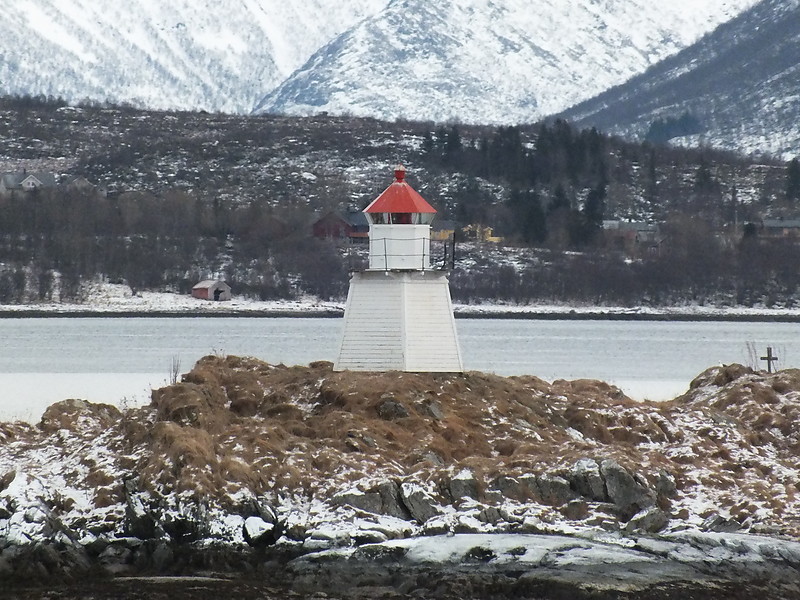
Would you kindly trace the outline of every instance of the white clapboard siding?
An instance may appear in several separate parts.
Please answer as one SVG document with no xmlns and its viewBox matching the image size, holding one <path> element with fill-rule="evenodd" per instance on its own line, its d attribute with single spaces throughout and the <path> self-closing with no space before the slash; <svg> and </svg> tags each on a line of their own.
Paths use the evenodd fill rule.
<svg viewBox="0 0 800 600">
<path fill-rule="evenodd" d="M 394 370 L 421 372 L 459 372 L 463 370 L 446 274 L 437 272 L 366 272 L 353 274 L 346 306 L 341 348 L 334 366 L 335 370 L 385 371 Z"/>
</svg>

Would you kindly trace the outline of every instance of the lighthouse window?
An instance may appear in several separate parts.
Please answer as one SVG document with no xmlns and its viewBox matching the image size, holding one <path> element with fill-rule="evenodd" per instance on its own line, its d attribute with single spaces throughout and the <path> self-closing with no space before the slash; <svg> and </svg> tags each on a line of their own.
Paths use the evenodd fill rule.
<svg viewBox="0 0 800 600">
<path fill-rule="evenodd" d="M 412 224 L 412 213 L 392 213 L 391 215 L 393 224 Z"/>
</svg>

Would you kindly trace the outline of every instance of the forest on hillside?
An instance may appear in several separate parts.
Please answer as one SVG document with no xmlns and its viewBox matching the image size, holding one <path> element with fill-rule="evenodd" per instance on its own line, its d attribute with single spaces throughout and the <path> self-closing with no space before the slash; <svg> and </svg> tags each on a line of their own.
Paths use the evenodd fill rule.
<svg viewBox="0 0 800 600">
<path fill-rule="evenodd" d="M 332 117 L 299 118 L 139 111 L 125 107 L 91 105 L 71 107 L 52 99 L 19 98 L 0 100 L 0 152 L 3 172 L 37 169 L 87 177 L 93 187 L 64 186 L 0 195 L 0 303 L 80 299 L 83 282 L 99 279 L 127 282 L 133 292 L 145 289 L 187 292 L 197 280 L 212 276 L 227 279 L 237 293 L 263 299 L 295 297 L 302 294 L 344 299 L 349 270 L 363 266 L 363 250 L 313 238 L 310 225 L 327 211 L 362 208 L 390 182 L 391 165 L 403 161 L 409 169 L 409 182 L 440 210 L 440 217 L 458 225 L 483 224 L 503 238 L 501 245 L 458 241 L 451 279 L 455 301 L 582 302 L 632 305 L 690 303 L 790 305 L 800 302 L 800 243 L 792 237 L 777 239 L 764 235 L 759 224 L 766 218 L 795 219 L 800 213 L 800 168 L 795 159 L 788 164 L 704 149 L 685 149 L 650 143 L 632 143 L 591 130 L 577 131 L 561 120 L 522 127 L 484 127 Z M 603 221 L 644 221 L 658 226 L 659 243 L 643 252 L 611 244 Z"/>
</svg>

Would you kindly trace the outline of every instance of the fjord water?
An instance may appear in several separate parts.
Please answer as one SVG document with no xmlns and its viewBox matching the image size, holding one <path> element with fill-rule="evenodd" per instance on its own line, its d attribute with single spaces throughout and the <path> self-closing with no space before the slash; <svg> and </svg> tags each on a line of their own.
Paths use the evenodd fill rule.
<svg viewBox="0 0 800 600">
<path fill-rule="evenodd" d="M 0 363 L 0 420 L 20 419 L 37 422 L 46 406 L 66 398 L 83 398 L 91 401 L 133 406 L 149 402 L 151 389 L 168 384 L 175 360 L 180 363 L 180 373 L 188 372 L 198 358 L 208 354 L 253 356 L 273 364 L 304 365 L 317 360 L 333 360 L 338 349 L 342 320 L 322 318 L 207 318 L 197 317 L 165 318 L 69 318 L 0 319 L 0 332 L 5 343 L 4 359 Z M 636 399 L 664 400 L 682 393 L 696 375 L 709 366 L 737 362 L 753 366 L 769 345 L 779 357 L 778 367 L 800 367 L 800 323 L 475 319 L 456 320 L 465 369 L 508 375 L 532 374 L 547 380 L 589 378 L 611 382 Z"/>
</svg>

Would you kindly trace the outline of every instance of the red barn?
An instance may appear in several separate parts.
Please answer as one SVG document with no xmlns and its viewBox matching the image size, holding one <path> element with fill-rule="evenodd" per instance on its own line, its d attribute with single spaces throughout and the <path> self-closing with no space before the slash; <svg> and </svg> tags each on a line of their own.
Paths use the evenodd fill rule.
<svg viewBox="0 0 800 600">
<path fill-rule="evenodd" d="M 366 242 L 368 238 L 369 224 L 364 214 L 361 211 L 342 214 L 335 212 L 328 213 L 322 217 L 312 225 L 312 232 L 315 237 L 322 239 L 348 239 L 353 242 L 360 241 Z"/>
<path fill-rule="evenodd" d="M 193 297 L 200 299 L 216 301 L 228 301 L 232 299 L 231 288 L 225 282 L 216 280 L 205 280 L 196 284 L 192 289 L 191 293 Z"/>
</svg>

